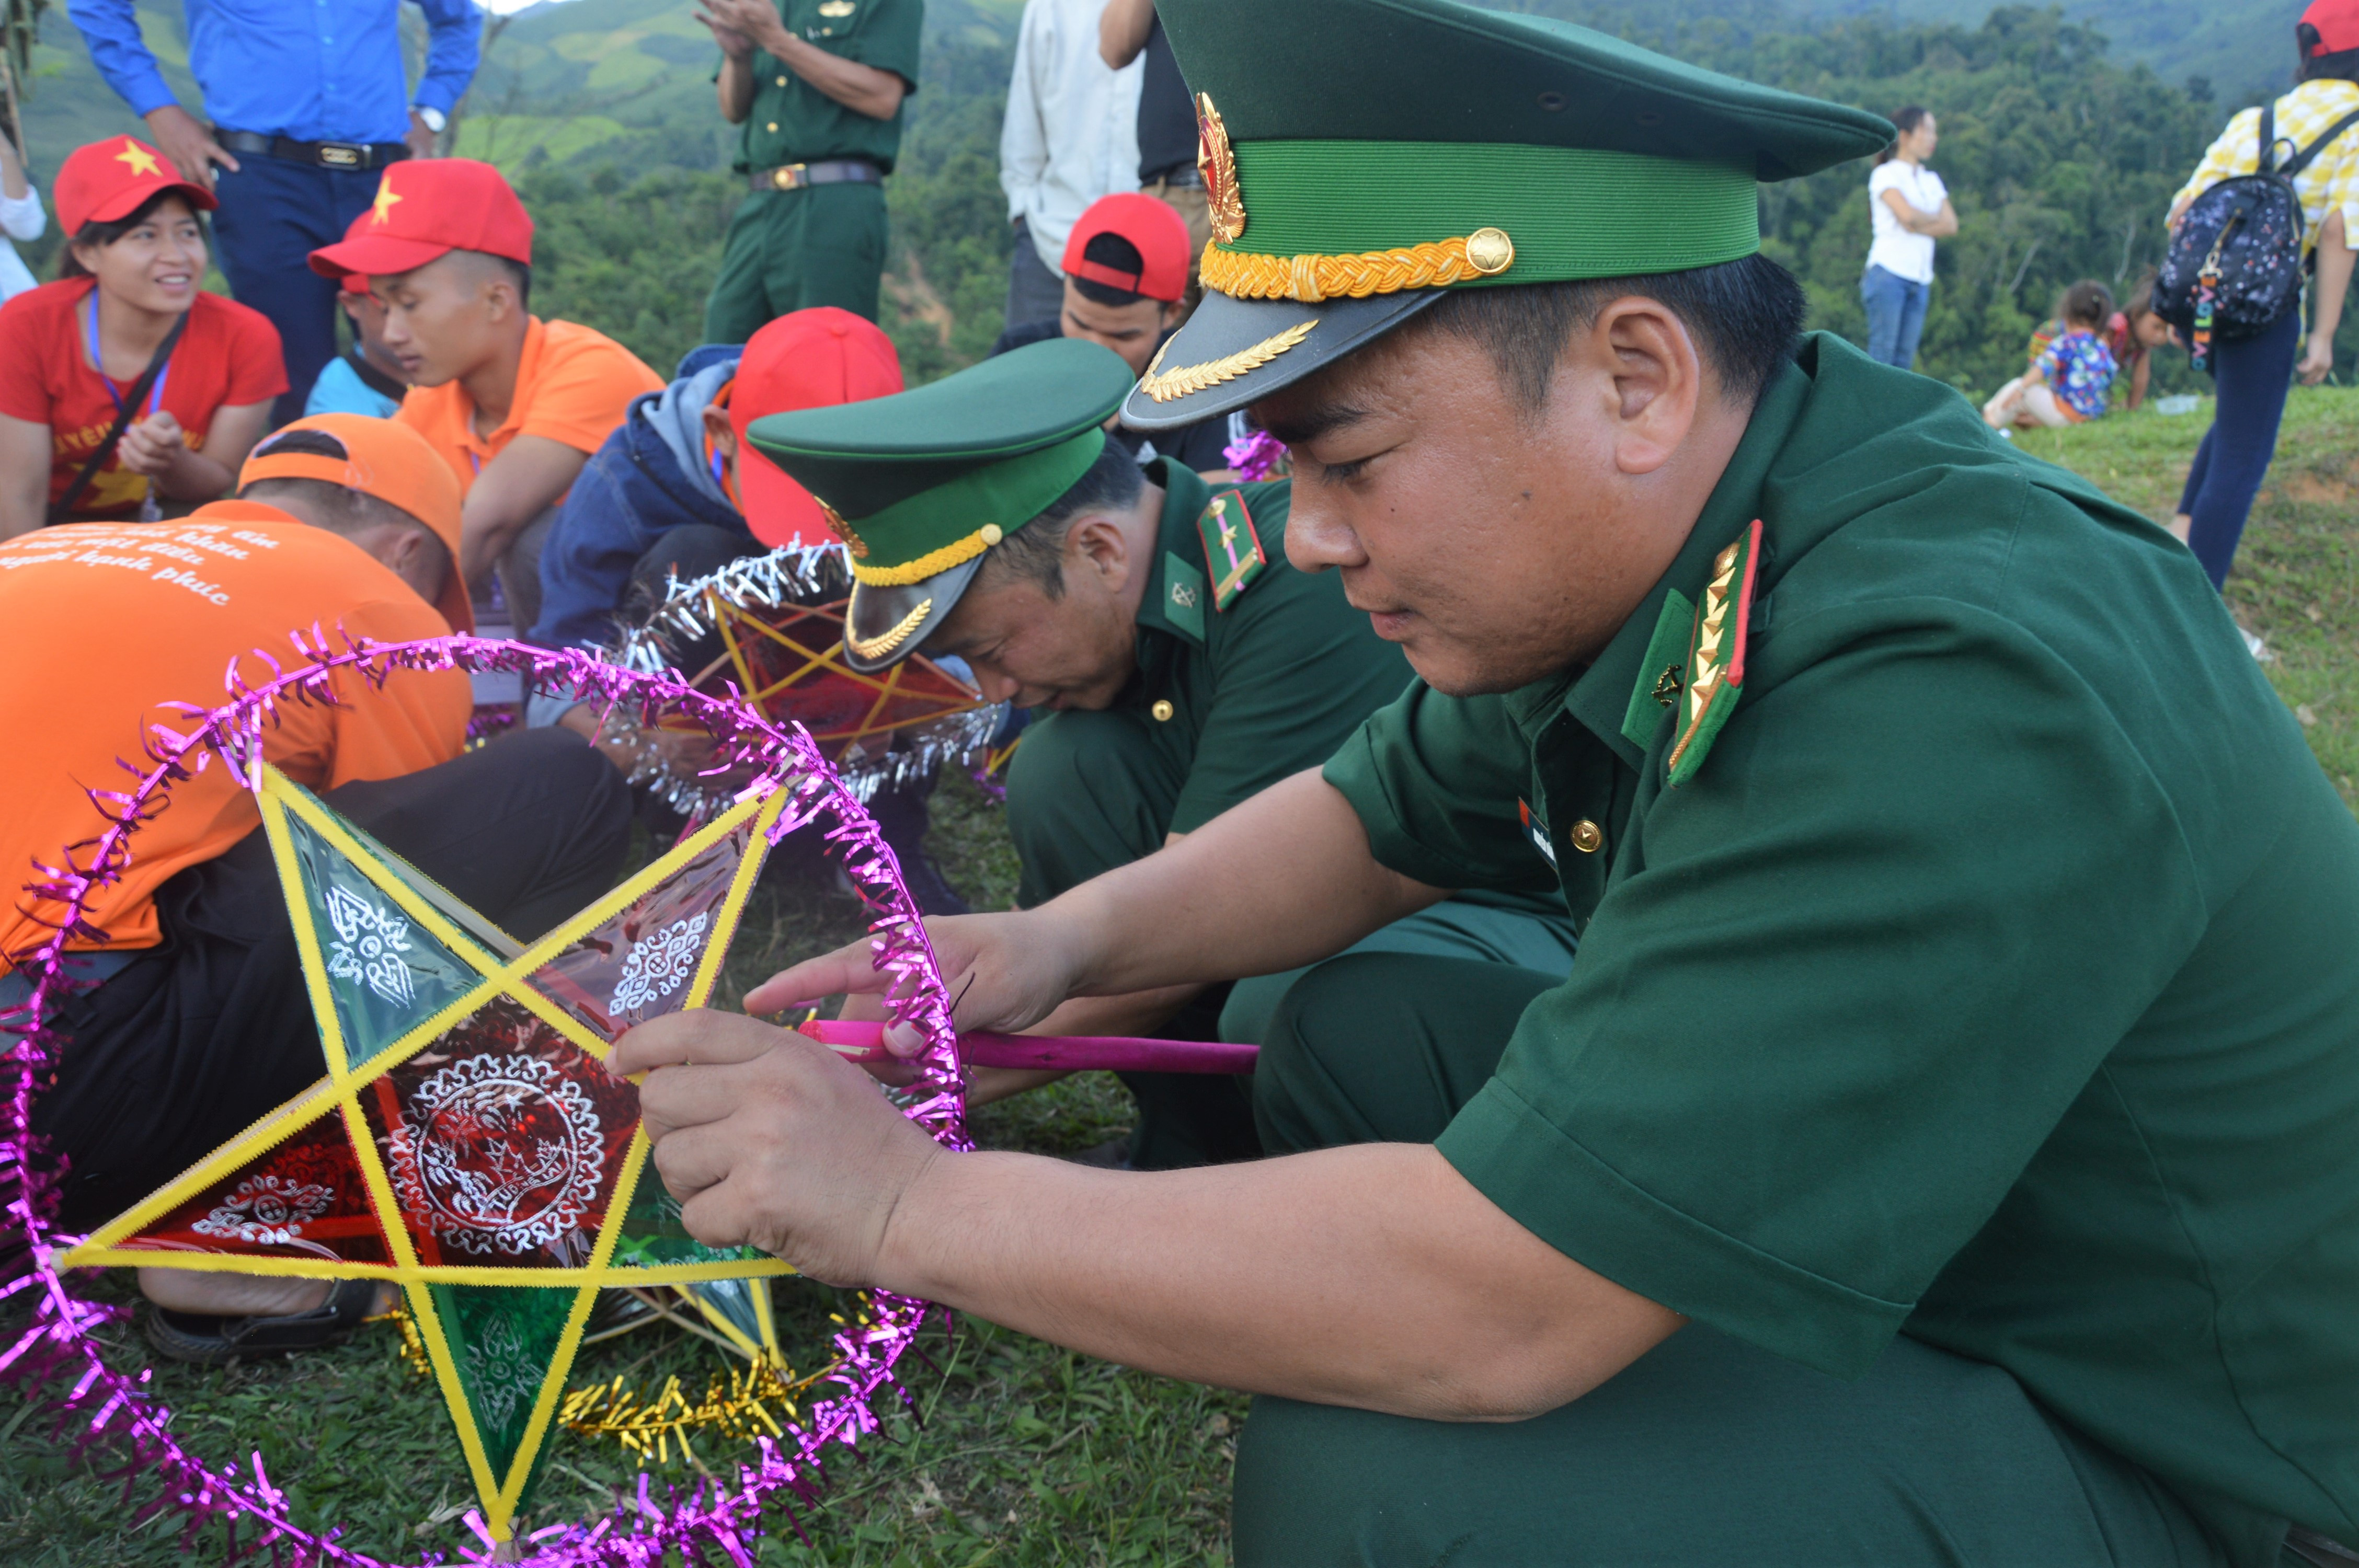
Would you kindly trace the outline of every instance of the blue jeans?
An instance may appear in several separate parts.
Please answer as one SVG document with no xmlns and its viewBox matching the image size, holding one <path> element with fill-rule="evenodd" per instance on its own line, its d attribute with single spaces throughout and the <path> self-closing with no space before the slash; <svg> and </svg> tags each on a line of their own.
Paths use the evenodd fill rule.
<svg viewBox="0 0 2359 1568">
<path fill-rule="evenodd" d="M 2253 501 L 2269 466 L 2301 339 L 2301 312 L 2289 308 L 2256 338 L 2212 343 L 2212 361 L 2217 396 L 2214 420 L 2193 460 L 2178 509 L 2190 517 L 2189 543 L 2216 589 L 2223 585 Z"/>
<path fill-rule="evenodd" d="M 1930 284 L 1906 280 L 1878 265 L 1869 265 L 1863 276 L 1860 294 L 1867 313 L 1869 328 L 1867 351 L 1876 362 L 1905 369 L 1911 367 L 1918 350 L 1930 293 Z"/>
<path fill-rule="evenodd" d="M 320 276 L 307 264 L 310 251 L 341 241 L 349 223 L 370 207 L 382 177 L 382 170 L 333 169 L 257 153 L 241 154 L 239 170 L 221 169 L 215 188 L 220 205 L 212 223 L 221 267 L 235 299 L 262 313 L 279 332 L 288 387 L 273 409 L 274 427 L 301 416 L 313 381 L 337 352 L 338 280 Z"/>
</svg>

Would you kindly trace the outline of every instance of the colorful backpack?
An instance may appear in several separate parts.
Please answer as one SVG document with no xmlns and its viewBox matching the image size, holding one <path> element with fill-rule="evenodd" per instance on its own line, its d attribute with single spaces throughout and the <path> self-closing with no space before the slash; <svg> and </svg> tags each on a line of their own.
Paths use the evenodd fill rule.
<svg viewBox="0 0 2359 1568">
<path fill-rule="evenodd" d="M 2174 232 L 2153 293 L 2156 312 L 2180 330 L 2198 369 L 2208 369 L 2212 341 L 2255 338 L 2288 309 L 2296 308 L 2302 285 L 2304 216 L 2292 181 L 2325 147 L 2359 120 L 2359 110 L 2347 114 L 2281 165 L 2275 163 L 2279 139 L 2274 135 L 2274 103 L 2261 107 L 2257 173 L 2223 178 L 2194 198 Z"/>
</svg>

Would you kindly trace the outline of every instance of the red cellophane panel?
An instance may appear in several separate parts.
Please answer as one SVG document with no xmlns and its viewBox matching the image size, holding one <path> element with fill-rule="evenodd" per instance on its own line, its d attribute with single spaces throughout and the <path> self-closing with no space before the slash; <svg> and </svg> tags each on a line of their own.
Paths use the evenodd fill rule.
<svg viewBox="0 0 2359 1568">
<path fill-rule="evenodd" d="M 586 1266 L 639 1116 L 636 1088 L 613 1075 L 512 998 L 497 997 L 439 1038 L 427 1050 L 361 1088 L 359 1100 L 381 1148 L 420 1262 L 429 1266 L 575 1268 Z"/>
<path fill-rule="evenodd" d="M 392 1260 L 349 1143 L 342 1115 L 332 1108 L 320 1119 L 125 1245 L 128 1249 L 224 1253 L 261 1257 L 386 1264 Z"/>
<path fill-rule="evenodd" d="M 752 826 L 743 824 L 616 915 L 569 947 L 530 977 L 534 988 L 609 1042 L 628 1027 L 685 1006 L 690 982 L 714 933 L 720 905 L 752 840 Z"/>
</svg>

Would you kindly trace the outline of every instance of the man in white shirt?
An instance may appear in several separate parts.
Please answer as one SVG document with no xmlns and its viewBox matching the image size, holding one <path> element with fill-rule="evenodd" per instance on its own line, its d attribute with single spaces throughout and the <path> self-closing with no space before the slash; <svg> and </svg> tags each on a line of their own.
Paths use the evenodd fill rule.
<svg viewBox="0 0 2359 1568">
<path fill-rule="evenodd" d="M 1060 263 L 1072 226 L 1091 203 L 1112 192 L 1135 189 L 1137 158 L 1136 117 L 1143 68 L 1137 61 L 1118 71 L 1108 69 L 1098 53 L 1099 15 L 1104 0 L 1027 0 L 1021 20 L 1002 135 L 1000 180 L 1009 199 L 1009 217 L 1016 229 L 1006 321 L 1011 327 L 1057 319 L 1063 297 Z"/>
<path fill-rule="evenodd" d="M 1933 278 L 1935 240 L 1956 233 L 1958 223 L 1940 177 L 1924 166 L 1936 148 L 1938 129 L 1931 113 L 1912 105 L 1893 114 L 1897 138 L 1872 172 L 1869 189 L 1873 240 L 1860 289 L 1868 318 L 1868 353 L 1878 362 L 1905 369 L 1913 365 Z"/>
</svg>

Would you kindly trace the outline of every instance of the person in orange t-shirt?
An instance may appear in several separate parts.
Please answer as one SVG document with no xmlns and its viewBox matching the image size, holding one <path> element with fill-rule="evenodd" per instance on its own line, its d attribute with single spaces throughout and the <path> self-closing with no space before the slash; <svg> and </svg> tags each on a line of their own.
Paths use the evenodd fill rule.
<svg viewBox="0 0 2359 1568">
<path fill-rule="evenodd" d="M 423 435 L 458 476 L 464 496 L 460 566 L 464 580 L 481 589 L 495 566 L 513 628 L 528 630 L 538 618 L 538 552 L 561 500 L 588 459 L 623 421 L 633 398 L 663 386 L 663 379 L 624 347 L 586 326 L 529 315 L 532 221 L 496 168 L 475 160 L 447 158 L 395 163 L 385 170 L 375 206 L 344 240 L 310 254 L 312 268 L 329 276 L 366 276 L 387 310 L 382 337 L 412 385 L 395 418 Z"/>
<path fill-rule="evenodd" d="M 241 471 L 239 496 L 161 525 L 64 524 L 0 545 L 0 732 L 10 736 L 8 811 L 0 815 L 0 864 L 11 867 L 12 901 L 0 918 L 0 957 L 22 961 L 51 938 L 64 910 L 35 891 L 42 868 L 84 863 L 103 823 L 84 791 L 128 787 L 123 761 L 144 773 L 147 727 L 187 728 L 168 702 L 218 703 L 217 671 L 268 679 L 263 649 L 286 661 L 290 632 L 313 627 L 394 643 L 472 628 L 467 594 L 451 564 L 460 539 L 459 487 L 415 433 L 385 420 L 331 414 L 299 421 L 263 441 Z M 67 1163 L 59 1223 L 83 1230 L 120 1212 L 326 1071 L 282 892 L 253 799 L 218 765 L 190 775 L 132 838 L 130 867 L 86 907 L 87 934 L 68 939 L 70 972 L 83 984 L 49 1013 L 63 1045 L 54 1085 L 35 1102 L 34 1129 Z M 618 773 L 571 730 L 538 730 L 464 751 L 472 693 L 462 671 L 397 671 L 381 685 L 339 676 L 336 704 L 283 703 L 263 740 L 266 758 L 483 914 L 522 936 L 543 932 L 608 888 L 628 844 L 630 796 Z M 375 1300 L 369 1286 L 143 1269 L 150 1338 L 166 1353 L 198 1361 L 320 1344 L 350 1331 Z M 0 1005 L 22 998 L 27 981 L 13 969 L 0 976 Z"/>
</svg>

